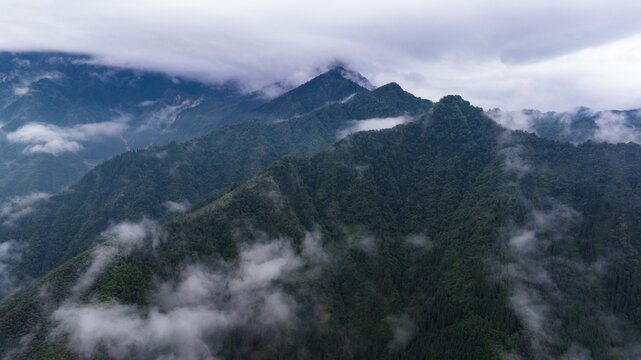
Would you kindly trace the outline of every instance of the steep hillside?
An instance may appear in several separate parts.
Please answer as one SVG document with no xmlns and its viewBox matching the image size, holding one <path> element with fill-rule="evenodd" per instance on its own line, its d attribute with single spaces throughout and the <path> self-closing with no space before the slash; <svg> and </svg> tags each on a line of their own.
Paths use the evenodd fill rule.
<svg viewBox="0 0 641 360">
<path fill-rule="evenodd" d="M 325 105 L 347 99 L 348 97 L 365 90 L 362 86 L 349 79 L 351 77 L 343 67 L 335 67 L 325 73 L 265 104 L 258 109 L 258 112 L 268 114 L 275 119 L 280 120 L 286 119 L 307 113 Z"/>
<path fill-rule="evenodd" d="M 170 77 L 163 74 L 95 65 L 88 56 L 54 53 L 11 53 L 1 52 L 0 60 L 0 203 L 11 197 L 28 195 L 32 192 L 53 192 L 73 183 L 99 162 L 124 151 L 165 143 L 175 139 L 186 139 L 200 135 L 252 111 L 265 102 L 258 94 L 243 94 L 235 84 L 215 86 Z M 179 119 L 193 127 L 183 130 L 173 125 Z M 47 176 L 41 175 L 46 168 Z"/>
<path fill-rule="evenodd" d="M 241 86 L 232 82 L 215 85 L 172 77 L 164 74 L 98 65 L 89 56 L 55 53 L 12 53 L 0 52 L 0 204 L 18 196 L 27 196 L 35 192 L 54 192 L 72 184 L 99 162 L 126 151 L 167 144 L 172 141 L 185 141 L 205 134 L 228 123 L 244 118 L 281 119 L 304 114 L 328 104 L 337 102 L 365 89 L 348 78 L 352 74 L 341 68 L 334 69 L 270 101 L 262 92 L 248 94 L 241 90 Z"/>
<path fill-rule="evenodd" d="M 111 241 L 60 266 L 35 286 L 0 307 L 0 331 L 3 349 L 18 358 L 213 358 L 432 358 L 436 359 L 553 358 L 637 358 L 640 339 L 638 263 L 641 183 L 641 147 L 635 144 L 615 145 L 588 143 L 578 146 L 505 130 L 459 97 L 449 95 L 433 106 L 427 116 L 392 129 L 354 134 L 309 159 L 284 157 L 250 181 L 208 205 L 158 227 L 148 220 L 121 223 L 110 229 Z"/>
<path fill-rule="evenodd" d="M 13 273 L 22 275 L 24 281 L 41 276 L 70 258 L 104 240 L 99 235 L 113 222 L 138 219 L 144 216 L 159 220 L 164 220 L 219 197 L 233 187 L 248 180 L 272 162 L 287 154 L 306 156 L 323 150 L 346 131 L 359 131 L 359 121 L 374 118 L 390 118 L 397 122 L 409 121 L 411 117 L 426 112 L 431 103 L 406 93 L 397 84 L 390 84 L 371 91 L 363 91 L 344 103 L 332 104 L 306 115 L 285 122 L 269 123 L 259 120 L 240 121 L 228 125 L 205 136 L 182 144 L 175 143 L 142 151 L 128 152 L 98 166 L 86 175 L 80 182 L 69 189 L 37 203 L 17 206 L 14 212 L 18 215 L 23 208 L 34 211 L 11 221 L 0 229 L 0 239 L 14 239 L 24 245 L 21 258 Z M 21 279 L 15 279 L 15 283 L 21 283 Z"/>
</svg>

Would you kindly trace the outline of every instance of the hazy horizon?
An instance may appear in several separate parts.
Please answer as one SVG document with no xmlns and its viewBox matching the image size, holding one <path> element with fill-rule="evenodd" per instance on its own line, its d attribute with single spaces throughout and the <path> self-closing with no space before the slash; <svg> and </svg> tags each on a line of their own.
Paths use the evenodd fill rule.
<svg viewBox="0 0 641 360">
<path fill-rule="evenodd" d="M 361 1 L 343 2 L 244 2 L 240 4 L 213 4 L 209 2 L 149 1 L 133 3 L 119 0 L 108 3 L 27 0 L 23 1 L 3 1 L 0 17 L 0 51 L 57 51 L 92 55 L 97 63 L 159 71 L 209 82 L 238 80 L 251 90 L 260 89 L 279 81 L 293 87 L 321 72 L 337 60 L 343 62 L 378 85 L 394 81 L 418 96 L 435 100 L 447 94 L 459 94 L 479 106 L 512 110 L 524 108 L 561 111 L 583 106 L 598 110 L 640 108 L 641 102 L 638 87 L 641 76 L 635 69 L 641 54 L 641 25 L 636 20 L 641 4 L 598 1 L 559 3 L 545 0 L 533 3 L 455 1 L 444 5 L 434 2 L 403 1 L 372 4 Z"/>
</svg>

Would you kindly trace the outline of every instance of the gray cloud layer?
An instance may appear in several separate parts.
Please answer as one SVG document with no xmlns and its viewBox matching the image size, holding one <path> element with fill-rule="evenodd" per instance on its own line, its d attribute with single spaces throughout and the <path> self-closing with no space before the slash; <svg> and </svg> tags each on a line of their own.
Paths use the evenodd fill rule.
<svg viewBox="0 0 641 360">
<path fill-rule="evenodd" d="M 126 255 L 133 250 L 142 246 L 146 240 L 152 241 L 152 244 L 156 244 L 158 240 L 158 222 L 144 218 L 136 222 L 127 221 L 111 225 L 108 229 L 104 231 L 101 235 L 107 242 L 95 248 L 91 254 L 91 262 L 89 266 L 77 281 L 71 291 L 73 295 L 79 295 L 91 287 L 97 278 L 118 255 Z"/>
<path fill-rule="evenodd" d="M 594 135 L 594 140 L 611 143 L 624 143 L 633 142 L 641 144 L 641 128 L 632 126 L 628 121 L 625 115 L 606 111 L 599 113 L 599 116 L 594 120 L 598 128 Z"/>
<path fill-rule="evenodd" d="M 0 243 L 0 299 L 15 289 L 15 277 L 10 270 L 12 264 L 20 260 L 24 245 L 13 240 Z"/>
<path fill-rule="evenodd" d="M 11 132 L 6 135 L 7 140 L 15 143 L 26 144 L 25 153 L 49 153 L 53 155 L 58 155 L 65 152 L 77 152 L 84 148 L 80 142 L 87 141 L 93 141 L 108 136 L 118 136 L 128 127 L 124 121 L 108 121 L 110 122 L 93 123 L 78 125 L 70 127 L 61 127 L 49 124 L 37 123 L 30 123 L 21 127 L 15 131 Z"/>
<path fill-rule="evenodd" d="M 390 128 L 394 127 L 394 126 L 408 122 L 412 120 L 412 118 L 407 116 L 398 116 L 400 117 L 380 118 L 374 118 L 362 120 L 355 120 L 350 122 L 350 126 L 337 132 L 337 137 L 341 139 L 355 132 L 373 130 L 378 130 Z"/>
<path fill-rule="evenodd" d="M 484 107 L 562 109 L 578 105 L 589 105 L 596 109 L 638 107 L 641 75 L 636 69 L 641 53 L 641 25 L 636 17 L 641 11 L 641 2 L 614 2 L 604 0 L 515 2 L 506 0 L 473 2 L 458 0 L 446 2 L 406 0 L 375 2 L 312 1 L 302 2 L 287 0 L 266 3 L 258 0 L 230 3 L 201 1 L 183 2 L 175 0 L 162 2 L 114 0 L 108 3 L 64 1 L 6 0 L 0 15 L 0 48 L 13 51 L 42 49 L 92 53 L 103 63 L 157 69 L 213 81 L 240 78 L 251 88 L 258 88 L 283 79 L 299 84 L 334 59 L 346 61 L 376 83 L 395 81 L 421 96 L 436 99 L 447 93 L 458 93 Z"/>
<path fill-rule="evenodd" d="M 231 330 L 242 327 L 268 333 L 273 330 L 296 326 L 297 303 L 282 287 L 280 283 L 300 279 L 301 274 L 295 275 L 297 271 L 304 270 L 303 277 L 314 276 L 317 272 L 307 267 L 319 269 L 327 263 L 328 255 L 323 251 L 320 232 L 308 232 L 304 238 L 301 254 L 296 254 L 286 239 L 275 239 L 244 246 L 237 261 L 232 263 L 222 262 L 213 267 L 202 264 L 189 265 L 184 268 L 179 279 L 162 283 L 152 296 L 154 305 L 145 311 L 133 306 L 112 303 L 94 304 L 81 304 L 74 298 L 69 299 L 50 316 L 56 325 L 53 336 L 65 334 L 72 349 L 82 357 L 88 358 L 99 352 L 106 352 L 111 358 L 124 359 L 136 354 L 165 359 L 211 359 L 215 358 L 224 335 Z M 112 227 L 111 233 L 120 238 L 119 242 L 129 246 L 137 244 L 149 233 L 150 223 L 141 222 L 120 224 Z M 81 277 L 76 287 L 84 282 Z M 103 271 L 104 266 L 96 272 Z"/>
<path fill-rule="evenodd" d="M 51 194 L 40 192 L 35 192 L 28 195 L 15 197 L 12 198 L 0 206 L 0 220 L 4 226 L 12 226 L 22 217 L 36 210 L 35 205 L 40 202 L 50 198 Z"/>
<path fill-rule="evenodd" d="M 163 205 L 166 209 L 168 212 L 175 213 L 183 213 L 187 211 L 191 208 L 191 205 L 189 201 L 186 200 L 181 202 L 169 201 L 164 202 Z"/>
<path fill-rule="evenodd" d="M 509 186 L 514 192 L 513 196 L 528 211 L 520 225 L 510 222 L 503 228 L 500 238 L 502 246 L 502 260 L 490 260 L 490 267 L 507 287 L 509 303 L 524 327 L 533 357 L 543 359 L 554 358 L 580 360 L 589 360 L 594 358 L 586 343 L 582 343 L 573 328 L 578 324 L 564 324 L 564 316 L 581 308 L 581 326 L 592 325 L 602 332 L 597 337 L 605 337 L 609 342 L 607 351 L 614 358 L 639 358 L 641 346 L 623 334 L 635 333 L 626 322 L 606 309 L 599 307 L 594 295 L 589 293 L 591 284 L 600 280 L 610 260 L 605 253 L 591 263 L 557 249 L 553 255 L 550 250 L 556 246 L 560 247 L 578 240 L 569 229 L 582 221 L 582 215 L 571 207 L 551 198 L 546 198 L 541 205 L 536 205 L 520 191 L 521 181 L 533 168 L 522 156 L 522 148 L 507 132 L 501 139 L 500 154 L 504 156 L 504 170 L 511 179 Z M 518 354 L 504 354 L 506 359 L 522 359 Z"/>
<path fill-rule="evenodd" d="M 641 110 L 637 110 L 626 112 L 605 111 L 595 112 L 585 108 L 579 108 L 572 111 L 563 113 L 555 113 L 549 116 L 538 111 L 525 110 L 513 111 L 502 111 L 496 108 L 485 113 L 504 127 L 511 130 L 521 130 L 538 133 L 538 127 L 545 127 L 542 125 L 559 125 L 560 129 L 556 135 L 560 138 L 565 137 L 573 143 L 579 143 L 589 140 L 610 143 L 624 143 L 633 142 L 641 144 L 641 129 L 636 118 L 640 118 Z M 594 129 L 591 129 L 586 133 L 573 127 L 579 120 L 588 118 L 594 122 Z M 514 154 L 508 156 L 507 161 L 519 162 L 519 157 Z M 503 148 L 504 153 L 514 148 Z"/>
</svg>

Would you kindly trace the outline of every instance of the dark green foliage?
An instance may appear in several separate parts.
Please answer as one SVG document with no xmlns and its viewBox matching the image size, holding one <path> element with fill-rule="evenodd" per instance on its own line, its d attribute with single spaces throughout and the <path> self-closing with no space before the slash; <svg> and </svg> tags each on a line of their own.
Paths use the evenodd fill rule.
<svg viewBox="0 0 641 360">
<path fill-rule="evenodd" d="M 105 276 L 106 279 L 97 290 L 101 300 L 116 300 L 123 303 L 138 304 L 143 304 L 145 301 L 144 297 L 145 293 L 145 286 L 148 280 L 144 276 L 139 267 L 134 264 L 127 263 L 110 270 Z"/>
<path fill-rule="evenodd" d="M 500 165 L 493 153 L 499 128 L 483 116 L 480 109 L 471 108 L 459 98 L 448 98 L 436 106 L 431 117 L 388 131 L 361 133 L 341 141 L 329 150 L 308 160 L 286 158 L 269 167 L 262 175 L 208 206 L 164 225 L 169 235 L 157 250 L 161 260 L 144 262 L 160 278 L 173 278 L 185 261 L 211 263 L 217 258 L 234 259 L 238 251 L 238 239 L 249 241 L 256 236 L 252 229 L 259 229 L 271 237 L 286 236 L 299 242 L 305 230 L 319 225 L 325 235 L 325 243 L 335 257 L 333 265 L 321 278 L 303 286 L 324 305 L 331 316 L 327 327 L 300 328 L 292 347 L 270 346 L 265 339 L 258 338 L 252 343 L 251 354 L 272 358 L 284 354 L 305 352 L 310 358 L 376 358 L 405 355 L 422 358 L 426 352 L 419 350 L 428 346 L 435 358 L 480 355 L 495 359 L 509 343 L 510 334 L 519 329 L 514 317 L 504 305 L 503 291 L 495 287 L 473 286 L 474 281 L 484 282 L 479 254 L 491 250 L 498 218 L 484 215 L 497 209 L 487 206 L 488 195 L 497 191 L 501 173 Z M 393 336 L 389 316 L 406 313 L 411 316 L 415 334 L 407 345 L 389 348 Z M 404 241 L 405 235 L 422 233 L 432 237 L 434 249 L 416 247 Z M 114 282 L 142 277 L 124 277 L 122 265 L 115 268 L 99 288 L 112 287 Z M 437 129 L 456 119 L 443 116 L 449 107 L 459 119 L 467 121 L 452 128 L 444 139 Z M 234 346 L 233 342 L 220 351 L 232 358 L 248 345 Z M 454 155 L 466 159 L 466 177 L 461 177 L 460 164 L 451 164 Z M 300 312 L 303 323 L 314 324 L 313 311 L 303 308 Z M 464 147 L 450 148 L 449 141 L 463 137 L 471 142 Z M 456 191 L 444 191 L 443 179 L 455 181 Z M 294 295 L 302 301 L 310 293 L 292 288 Z M 369 249 L 358 244 L 368 237 L 375 239 Z M 447 338 L 453 346 L 433 347 L 433 341 L 442 342 Z M 267 195 L 273 191 L 282 198 L 276 202 Z M 128 262 L 143 255 L 137 253 Z"/>
<path fill-rule="evenodd" d="M 226 124 L 251 117 L 266 119 L 281 119 L 303 114 L 341 100 L 365 89 L 344 77 L 340 69 L 334 69 L 269 102 L 259 93 L 244 94 L 239 85 L 232 82 L 216 85 L 210 85 L 151 72 L 135 71 L 86 63 L 89 57 L 80 55 L 49 53 L 22 53 L 14 54 L 0 52 L 0 130 L 0 203 L 15 196 L 28 194 L 35 191 L 54 192 L 74 183 L 97 163 L 128 150 L 166 144 L 172 141 L 185 141 L 205 134 Z M 54 154 L 25 152 L 26 144 L 10 142 L 4 135 L 25 125 L 35 123 L 56 127 L 69 128 L 118 120 L 122 127 L 121 134 L 77 140 L 79 148 L 74 151 Z M 15 89 L 21 89 L 28 92 L 20 96 Z"/>
<path fill-rule="evenodd" d="M 54 192 L 72 184 L 99 162 L 130 149 L 165 144 L 172 140 L 185 140 L 202 135 L 220 126 L 246 115 L 265 102 L 255 94 L 244 94 L 233 84 L 211 86 L 183 79 L 173 79 L 163 74 L 122 69 L 85 63 L 89 58 L 85 56 L 55 53 L 2 53 L 0 55 L 0 76 L 3 80 L 0 84 L 0 203 L 12 197 L 36 191 Z M 25 152 L 26 144 L 12 143 L 4 136 L 28 124 L 36 123 L 57 127 L 68 128 L 118 120 L 123 126 L 120 137 L 116 134 L 88 139 L 75 139 L 80 147 L 74 151 L 55 154 Z M 21 88 L 28 93 L 20 95 L 14 90 Z M 177 108 L 192 106 L 187 112 Z M 172 120 L 172 110 L 176 118 Z"/>
<path fill-rule="evenodd" d="M 229 179 L 226 185 L 234 190 L 193 212 L 169 221 L 163 227 L 165 235 L 157 248 L 144 247 L 116 260 L 94 285 L 84 302 L 96 295 L 103 301 L 114 301 L 144 307 L 153 306 L 157 282 L 175 280 L 186 264 L 216 265 L 222 260 L 233 264 L 244 245 L 270 238 L 287 238 L 299 253 L 306 232 L 316 230 L 323 234 L 323 246 L 332 261 L 321 269 L 321 276 L 287 283 L 284 287 L 299 304 L 295 329 L 261 333 L 242 328 L 226 333 L 216 354 L 225 358 L 278 358 L 345 359 L 366 358 L 497 359 L 511 352 L 527 358 L 561 357 L 573 345 L 581 346 L 595 358 L 629 358 L 640 338 L 639 235 L 641 226 L 641 146 L 633 144 L 608 145 L 589 142 L 578 146 L 541 138 L 524 132 L 507 132 L 458 96 L 443 97 L 422 119 L 388 130 L 363 132 L 349 136 L 310 158 L 287 156 L 275 162 L 249 182 Z M 547 211 L 557 203 L 576 210 L 576 219 L 566 220 L 563 229 L 547 229 L 545 236 L 561 238 L 535 253 L 522 255 L 526 261 L 541 260 L 540 266 L 558 288 L 552 293 L 541 292 L 556 328 L 543 354 L 530 340 L 537 335 L 514 312 L 509 298 L 513 290 L 510 278 L 498 275 L 496 269 L 516 258 L 504 242 L 507 230 L 525 226 L 533 211 Z M 45 285 L 60 289 L 53 298 L 61 301 L 76 277 L 87 265 L 86 253 L 50 273 L 42 282 L 0 306 L 3 348 L 13 346 L 25 333 L 46 334 L 49 324 L 36 295 Z M 278 127 L 258 122 L 242 122 L 219 130 L 221 138 L 210 137 L 197 151 L 222 143 L 244 163 L 252 162 L 234 142 L 228 142 L 236 125 L 248 134 L 255 128 L 275 143 L 258 139 L 253 143 L 266 153 L 297 131 L 297 118 Z M 64 353 L 64 339 L 58 338 L 51 344 L 39 340 L 25 349 L 25 358 L 39 358 L 50 352 Z M 357 102 L 376 93 L 363 92 L 347 103 L 328 106 L 326 112 L 347 113 L 360 107 Z M 521 174 L 510 168 L 506 146 L 513 146 L 521 163 Z M 168 145 L 166 158 L 199 143 Z M 306 124 L 333 118 L 316 112 L 306 117 Z M 136 170 L 125 167 L 112 170 L 132 177 Z M 601 271 L 589 270 L 599 260 L 606 261 Z M 205 185 L 199 182 L 200 174 L 192 176 L 195 190 Z M 329 316 L 320 321 L 317 309 L 319 304 Z M 181 159 L 185 166 L 193 166 L 193 155 Z M 603 321 L 615 317 L 621 321 L 615 326 Z M 400 328 L 408 336 L 394 339 Z M 317 132 L 336 133 L 337 126 Z M 407 236 L 423 239 L 413 243 Z M 277 336 L 285 332 L 287 342 Z M 395 90 L 393 84 L 382 90 Z"/>
<path fill-rule="evenodd" d="M 258 110 L 260 113 L 267 114 L 277 119 L 286 119 L 312 111 L 331 103 L 340 101 L 354 94 L 365 90 L 363 87 L 344 77 L 343 72 L 347 70 L 340 67 L 336 67 L 272 101 L 261 106 Z"/>
<path fill-rule="evenodd" d="M 24 218 L 15 228 L 0 227 L 0 237 L 17 238 L 30 244 L 23 255 L 23 262 L 15 272 L 37 278 L 70 258 L 103 240 L 98 235 L 112 223 L 127 220 L 137 220 L 144 216 L 162 221 L 174 215 L 163 205 L 168 201 L 188 201 L 195 207 L 219 197 L 234 185 L 248 180 L 269 164 L 286 154 L 309 155 L 320 151 L 336 140 L 337 132 L 348 125 L 350 120 L 397 116 L 405 114 L 416 115 L 426 111 L 432 103 L 412 96 L 393 83 L 371 91 L 363 91 L 345 103 L 332 104 L 307 115 L 284 122 L 270 123 L 259 120 L 240 121 L 223 127 L 203 137 L 181 144 L 173 142 L 167 145 L 123 154 L 98 166 L 81 179 L 79 183 L 39 205 L 41 210 Z"/>
</svg>

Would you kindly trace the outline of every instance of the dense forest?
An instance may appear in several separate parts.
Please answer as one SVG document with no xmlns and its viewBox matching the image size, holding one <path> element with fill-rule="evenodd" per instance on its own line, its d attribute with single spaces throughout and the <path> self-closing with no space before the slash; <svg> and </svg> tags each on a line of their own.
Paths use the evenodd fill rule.
<svg viewBox="0 0 641 360">
<path fill-rule="evenodd" d="M 181 160 L 191 181 L 154 188 L 166 178 L 151 170 L 125 198 L 170 192 L 169 196 L 147 206 L 132 202 L 133 209 L 160 209 L 163 201 L 187 199 L 194 202 L 193 210 L 161 224 L 127 213 L 104 234 L 110 240 L 90 250 L 87 243 L 74 249 L 88 250 L 66 261 L 28 289 L 5 300 L 0 307 L 0 349 L 14 358 L 324 358 L 418 358 L 422 359 L 581 358 L 615 359 L 640 357 L 639 246 L 641 191 L 641 145 L 586 142 L 579 146 L 502 128 L 476 107 L 457 96 L 447 96 L 434 105 L 405 96 L 396 85 L 390 85 L 280 124 L 239 122 L 192 142 L 128 154 L 104 164 L 82 180 L 90 183 L 105 178 L 99 174 L 118 173 L 122 179 L 135 179 L 135 172 L 156 161 Z M 380 117 L 398 116 L 402 112 L 427 112 L 417 120 L 386 130 L 358 132 L 331 145 L 346 119 L 354 119 L 355 109 L 370 110 Z M 253 139 L 254 147 L 245 149 L 232 135 L 237 127 L 269 136 Z M 237 147 L 222 146 L 237 155 L 226 160 L 209 155 L 204 149 L 233 140 Z M 209 174 L 196 166 L 199 153 L 214 165 Z M 199 189 L 211 182 L 208 190 L 189 190 L 206 201 L 190 200 L 187 184 Z M 377 91 L 397 94 L 392 103 L 377 98 Z M 246 154 L 269 153 L 275 157 L 242 158 Z M 116 169 L 126 159 L 136 165 Z M 84 199 L 70 207 L 82 209 Z M 292 136 L 297 133 L 316 134 L 310 137 Z M 258 169 L 279 158 L 262 172 Z"/>
<path fill-rule="evenodd" d="M 273 99 L 260 91 L 247 92 L 234 81 L 214 85 L 155 72 L 92 64 L 88 56 L 41 52 L 16 54 L 0 51 L 0 202 L 37 192 L 57 192 L 75 183 L 97 164 L 123 152 L 167 144 L 172 141 L 183 142 L 208 133 L 226 124 L 242 119 L 252 118 L 285 120 L 339 101 L 366 89 L 347 78 L 358 75 L 338 66 Z"/>
<path fill-rule="evenodd" d="M 420 99 L 404 91 L 396 84 L 389 84 L 372 91 L 363 90 L 344 103 L 333 103 L 287 121 L 274 122 L 263 119 L 241 120 L 225 126 L 206 135 L 184 143 L 173 142 L 165 146 L 124 153 L 97 166 L 67 191 L 60 192 L 39 205 L 40 210 L 16 220 L 14 226 L 0 227 L 0 237 L 8 239 L 15 238 L 30 244 L 23 252 L 14 272 L 22 275 L 24 281 L 42 276 L 65 261 L 104 240 L 100 235 L 111 223 L 127 220 L 137 220 L 144 217 L 162 221 L 187 210 L 212 201 L 234 187 L 250 179 L 266 166 L 287 154 L 302 156 L 320 152 L 336 140 L 340 131 L 350 127 L 355 121 L 378 117 L 416 116 L 425 112 L 431 105 L 430 101 Z M 325 105 L 327 96 L 308 96 L 317 89 L 347 82 L 335 70 L 284 95 L 288 106 L 296 101 L 307 103 L 318 101 Z M 342 91 L 353 91 L 357 85 L 352 83 L 352 88 Z"/>
</svg>

